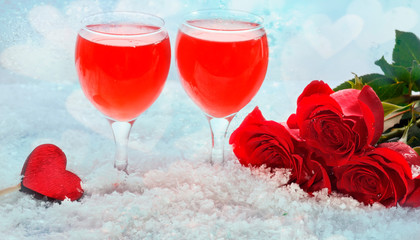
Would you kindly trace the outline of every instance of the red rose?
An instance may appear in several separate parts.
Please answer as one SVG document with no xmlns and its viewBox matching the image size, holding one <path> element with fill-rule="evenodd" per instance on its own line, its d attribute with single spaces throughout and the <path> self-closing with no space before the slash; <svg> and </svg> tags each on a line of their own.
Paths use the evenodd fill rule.
<svg viewBox="0 0 420 240">
<path fill-rule="evenodd" d="M 417 168 L 420 167 L 420 157 L 415 150 L 408 145 L 404 143 L 400 142 L 391 142 L 387 143 L 383 143 L 377 146 L 380 147 L 386 147 L 400 153 L 406 160 L 410 167 L 416 166 Z M 418 175 L 413 181 L 413 189 L 407 196 L 406 200 L 400 202 L 400 205 L 404 206 L 413 207 L 419 207 L 420 205 L 420 175 Z"/>
<path fill-rule="evenodd" d="M 290 182 L 294 182 L 300 185 L 302 189 L 310 193 L 326 188 L 331 192 L 331 185 L 327 172 L 321 164 L 311 158 L 312 154 L 309 153 L 294 131 L 279 123 L 265 120 L 257 106 L 245 119 L 239 127 L 232 133 L 229 143 L 232 144 L 233 150 L 242 165 L 247 166 L 254 166 L 258 167 L 262 165 L 272 168 L 286 168 L 291 170 Z"/>
<path fill-rule="evenodd" d="M 411 169 L 403 155 L 389 148 L 379 147 L 367 152 L 362 155 L 353 155 L 348 162 L 343 165 L 333 169 L 336 180 L 336 187 L 338 191 L 349 195 L 366 204 L 371 204 L 379 202 L 388 207 L 394 206 L 399 202 L 404 203 L 411 192 L 413 188 Z"/>
<path fill-rule="evenodd" d="M 267 167 L 274 168 L 287 168 L 292 170 L 291 180 L 299 179 L 302 175 L 302 166 L 303 158 L 299 155 L 295 153 L 295 140 L 289 131 L 282 125 L 273 121 L 266 121 L 257 106 L 245 119 L 242 123 L 231 135 L 229 142 L 232 145 L 233 151 L 242 165 L 247 166 L 254 166 L 258 167 L 265 164 Z"/>
<path fill-rule="evenodd" d="M 362 91 L 352 89 L 335 92 L 326 84 L 321 81 L 312 81 L 304 90 L 302 94 L 298 98 L 296 114 L 292 114 L 289 118 L 287 123 L 290 128 L 295 129 L 299 129 L 299 135 L 305 140 L 308 145 L 317 150 L 324 159 L 328 166 L 335 166 L 343 164 L 354 154 L 366 149 L 376 142 L 381 134 L 383 129 L 383 109 L 380 101 L 376 94 L 369 86 L 365 86 Z"/>
</svg>

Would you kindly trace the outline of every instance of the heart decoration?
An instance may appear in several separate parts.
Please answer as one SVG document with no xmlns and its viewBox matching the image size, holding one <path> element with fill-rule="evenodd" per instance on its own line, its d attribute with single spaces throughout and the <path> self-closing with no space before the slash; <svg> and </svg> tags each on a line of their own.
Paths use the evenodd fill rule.
<svg viewBox="0 0 420 240">
<path fill-rule="evenodd" d="M 26 188 L 35 192 L 53 199 L 62 200 L 68 198 L 72 201 L 79 199 L 83 194 L 83 190 L 81 186 L 81 179 L 75 174 L 66 170 L 67 159 L 63 151 L 53 144 L 44 144 L 35 148 L 27 158 L 22 170 L 21 175 L 23 176 L 21 184 L 23 189 Z"/>
<path fill-rule="evenodd" d="M 81 186 L 81 179 L 75 174 L 66 170 L 67 159 L 63 151 L 58 147 L 52 144 L 44 144 L 35 148 L 27 158 L 21 171 L 22 179 L 21 183 L 19 185 L 0 191 L 0 195 L 10 192 L 14 190 L 19 190 L 23 192 L 33 194 L 38 198 L 46 198 L 50 200 L 57 200 L 61 201 L 67 198 L 73 201 L 80 199 L 84 192 Z"/>
</svg>

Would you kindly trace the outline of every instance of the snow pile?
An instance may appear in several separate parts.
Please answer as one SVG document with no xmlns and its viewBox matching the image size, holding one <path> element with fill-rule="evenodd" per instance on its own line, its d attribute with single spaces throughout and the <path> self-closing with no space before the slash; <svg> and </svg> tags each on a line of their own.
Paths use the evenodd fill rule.
<svg viewBox="0 0 420 240">
<path fill-rule="evenodd" d="M 340 2 L 321 0 L 312 2 L 264 0 L 267 4 L 256 1 L 174 1 L 170 0 L 140 1 L 125 0 L 115 1 L 52 1 L 33 1 L 7 1 L 0 4 L 0 71 L 0 189 L 15 185 L 20 181 L 19 173 L 28 154 L 39 144 L 52 143 L 63 149 L 68 159 L 67 169 L 76 173 L 83 181 L 85 196 L 78 202 L 65 201 L 60 204 L 39 201 L 19 191 L 0 198 L 0 239 L 269 239 L 342 240 L 365 239 L 417 239 L 420 234 L 420 209 L 400 208 L 387 209 L 379 205 L 365 206 L 350 198 L 337 195 L 329 196 L 324 192 L 317 193 L 315 197 L 309 197 L 295 185 L 283 186 L 288 178 L 288 172 L 281 171 L 271 174 L 262 169 L 250 169 L 239 166 L 227 144 L 228 161 L 225 166 L 205 164 L 209 156 L 210 134 L 206 119 L 184 92 L 178 81 L 174 61 L 164 90 L 156 103 L 134 123 L 129 145 L 129 176 L 122 174 L 112 167 L 114 145 L 110 128 L 107 122 L 84 97 L 78 84 L 73 62 L 73 50 L 79 19 L 88 13 L 113 10 L 127 10 L 146 11 L 158 14 L 165 18 L 173 46 L 180 15 L 191 10 L 222 5 L 257 12 L 265 17 L 270 40 L 270 64 L 265 82 L 256 97 L 234 119 L 228 131 L 232 132 L 257 104 L 266 118 L 283 122 L 295 109 L 296 98 L 306 84 L 315 79 L 323 79 L 332 86 L 352 77 L 351 71 L 360 75 L 377 71 L 373 62 L 389 52 L 393 44 L 392 34 L 394 28 L 420 32 L 417 10 L 420 5 L 408 0 L 385 4 L 377 0 Z M 344 43 L 340 37 L 334 37 L 334 31 L 350 29 L 349 38 Z M 395 17 L 393 22 L 377 29 L 379 19 L 388 22 Z M 329 47 L 327 52 L 319 52 L 320 43 Z M 348 26 L 350 19 L 357 19 L 355 25 Z"/>
<path fill-rule="evenodd" d="M 386 209 L 379 205 L 368 207 L 363 206 L 353 199 L 340 196 L 327 196 L 325 192 L 321 192 L 311 199 L 296 185 L 282 186 L 287 180 L 287 173 L 280 171 L 270 178 L 268 173 L 258 169 L 252 171 L 232 162 L 223 167 L 179 161 L 163 169 L 150 170 L 143 175 L 134 173 L 127 176 L 121 174 L 108 165 L 94 169 L 85 180 L 86 195 L 78 202 L 63 201 L 61 205 L 36 201 L 22 193 L 16 193 L 3 198 L 0 208 L 3 218 L 1 226 L 2 239 L 10 238 L 25 239 L 55 239 L 59 238 L 82 239 L 314 239 L 414 239 L 418 236 L 419 223 L 417 220 L 420 210 L 398 208 Z"/>
</svg>

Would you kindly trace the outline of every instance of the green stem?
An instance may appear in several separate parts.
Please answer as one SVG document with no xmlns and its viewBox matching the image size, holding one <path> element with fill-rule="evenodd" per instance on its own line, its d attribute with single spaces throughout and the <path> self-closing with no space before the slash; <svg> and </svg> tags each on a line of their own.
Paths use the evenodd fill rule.
<svg viewBox="0 0 420 240">
<path fill-rule="evenodd" d="M 420 95 L 407 95 L 407 102 L 411 102 L 410 103 L 415 101 L 419 101 L 420 99 Z"/>
<path fill-rule="evenodd" d="M 405 114 L 405 113 L 410 111 L 410 109 L 408 109 L 397 113 L 396 114 L 391 116 L 384 119 L 384 121 L 387 121 L 391 119 L 399 116 L 403 114 Z"/>
<path fill-rule="evenodd" d="M 401 128 L 394 129 L 390 132 L 385 134 L 382 134 L 381 139 L 380 137 L 379 143 L 385 142 L 393 138 L 400 138 L 404 133 L 405 127 L 403 127 Z"/>
<path fill-rule="evenodd" d="M 410 108 L 411 114 L 411 118 L 409 122 L 405 127 L 404 132 L 400 140 L 401 141 L 405 143 L 407 143 L 408 139 L 408 132 L 411 126 L 413 126 L 416 122 L 416 118 L 414 110 L 414 105 L 412 104 Z"/>
</svg>

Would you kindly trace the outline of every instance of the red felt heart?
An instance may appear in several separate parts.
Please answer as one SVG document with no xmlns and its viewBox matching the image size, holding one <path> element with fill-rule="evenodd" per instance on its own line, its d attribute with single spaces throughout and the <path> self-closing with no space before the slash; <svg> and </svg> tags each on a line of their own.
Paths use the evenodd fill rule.
<svg viewBox="0 0 420 240">
<path fill-rule="evenodd" d="M 23 176 L 21 184 L 23 188 L 29 189 L 35 192 L 54 199 L 61 200 L 68 198 L 72 201 L 79 199 L 83 194 L 83 190 L 81 186 L 81 180 L 78 176 L 71 172 L 66 170 L 67 159 L 63 151 L 53 144 L 44 144 L 35 148 L 28 157 L 22 169 L 21 175 Z"/>
</svg>

